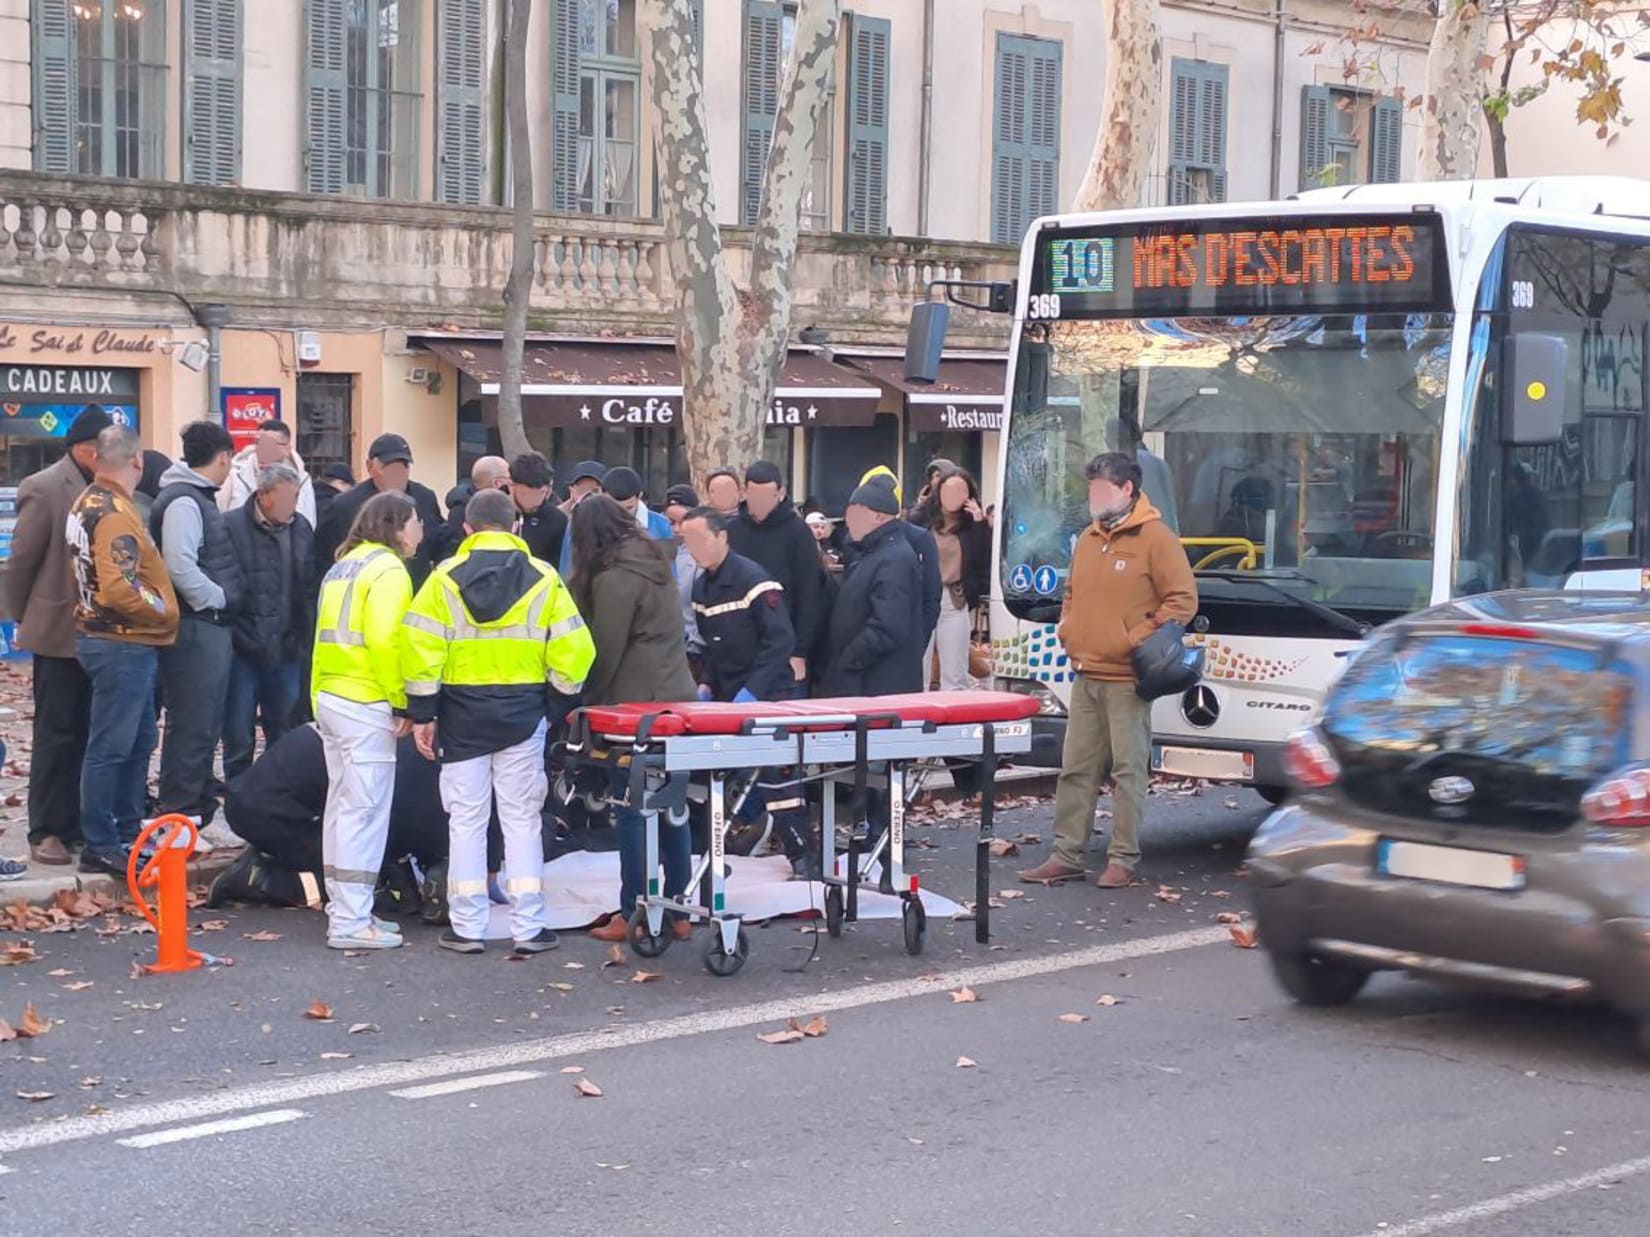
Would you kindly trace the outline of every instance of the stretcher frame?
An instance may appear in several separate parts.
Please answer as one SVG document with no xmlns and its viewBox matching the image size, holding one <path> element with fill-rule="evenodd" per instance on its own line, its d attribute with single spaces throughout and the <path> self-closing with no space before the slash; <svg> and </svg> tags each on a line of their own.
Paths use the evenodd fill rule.
<svg viewBox="0 0 1650 1237">
<path fill-rule="evenodd" d="M 981 945 L 990 941 L 990 844 L 994 836 L 997 760 L 1032 750 L 1032 727 L 1025 697 L 988 693 L 1014 703 L 1015 718 L 953 722 L 906 718 L 897 707 L 902 699 L 757 703 L 741 707 L 736 716 L 722 706 L 651 704 L 579 710 L 562 751 L 569 763 L 626 769 L 624 804 L 644 814 L 646 877 L 630 925 L 630 947 L 645 959 L 659 956 L 671 944 L 665 917 L 672 914 L 707 920 L 713 929 L 704 957 L 705 968 L 721 978 L 738 972 L 748 954 L 748 939 L 737 913 L 726 910 L 725 871 L 729 774 L 735 771 L 797 770 L 792 780 L 762 784 L 772 790 L 821 785 L 820 844 L 827 933 L 834 938 L 858 918 L 858 894 L 868 868 L 883 862 L 882 890 L 900 898 L 906 950 L 914 956 L 923 949 L 927 921 L 915 877 L 904 868 L 908 770 L 918 762 L 951 759 L 979 761 L 981 810 L 975 857 L 975 938 Z M 680 899 L 665 898 L 660 873 L 660 816 L 685 817 L 691 782 L 705 783 L 709 820 L 707 844 Z M 862 857 L 860 831 L 872 787 L 886 787 L 890 807 L 887 827 Z M 837 784 L 853 787 L 844 876 L 836 875 Z M 737 720 L 736 727 L 703 734 L 692 729 L 695 712 L 722 709 L 721 726 Z"/>
</svg>

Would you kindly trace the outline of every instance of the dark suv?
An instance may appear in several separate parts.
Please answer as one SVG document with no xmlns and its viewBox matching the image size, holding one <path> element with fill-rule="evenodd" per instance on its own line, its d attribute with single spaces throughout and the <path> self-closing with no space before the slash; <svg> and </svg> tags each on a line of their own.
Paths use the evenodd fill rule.
<svg viewBox="0 0 1650 1237">
<path fill-rule="evenodd" d="M 1297 1000 L 1318 1006 L 1352 1000 L 1374 970 L 1394 969 L 1538 995 L 1599 998 L 1637 1020 L 1640 1044 L 1650 1048 L 1650 595 L 1514 592 L 1462 600 L 1415 614 L 1375 632 L 1330 692 L 1317 725 L 1291 739 L 1284 762 L 1294 787 L 1291 802 L 1266 822 L 1253 840 L 1249 858 L 1260 935 L 1280 982 Z"/>
</svg>

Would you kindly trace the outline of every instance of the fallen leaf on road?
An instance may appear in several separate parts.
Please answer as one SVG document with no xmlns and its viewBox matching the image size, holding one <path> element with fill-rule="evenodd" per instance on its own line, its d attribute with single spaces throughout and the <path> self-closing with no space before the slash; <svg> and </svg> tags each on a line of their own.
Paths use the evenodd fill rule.
<svg viewBox="0 0 1650 1237">
<path fill-rule="evenodd" d="M 62 985 L 63 989 L 68 991 L 75 992 L 83 991 L 93 986 L 93 981 L 87 981 L 83 980 Z"/>
<path fill-rule="evenodd" d="M 1015 841 L 1021 845 L 1035 845 L 1040 844 L 1042 840 L 1039 834 L 1025 833 L 1016 838 Z"/>
<path fill-rule="evenodd" d="M 354 1054 L 346 1052 L 324 1052 L 320 1054 L 320 1060 L 340 1060 L 351 1059 Z"/>
<path fill-rule="evenodd" d="M 54 1024 L 51 1019 L 41 1018 L 32 1002 L 25 1005 L 22 1019 L 16 1028 L 17 1035 L 22 1038 L 35 1038 L 48 1032 Z"/>
<path fill-rule="evenodd" d="M 244 939 L 255 941 L 275 941 L 281 939 L 283 934 L 261 930 L 254 933 L 243 933 Z"/>
<path fill-rule="evenodd" d="M 956 1068 L 961 1069 L 971 1069 L 976 1067 L 976 1062 L 965 1056 L 958 1056 L 956 1063 Z"/>
<path fill-rule="evenodd" d="M 651 972 L 644 970 L 637 970 L 632 975 L 629 982 L 639 984 L 651 982 L 661 978 L 661 973 Z"/>
<path fill-rule="evenodd" d="M 350 1025 L 346 1034 L 352 1035 L 374 1033 L 379 1033 L 381 1029 L 378 1024 L 367 1022 L 363 1022 Z"/>
<path fill-rule="evenodd" d="M 585 968 L 583 963 L 575 962 L 567 962 L 563 964 L 563 969 L 576 970 L 581 970 Z"/>
<path fill-rule="evenodd" d="M 992 857 L 1001 858 L 1018 854 L 1019 848 L 1016 842 L 1005 839 L 993 839 L 989 844 L 988 849 Z"/>
<path fill-rule="evenodd" d="M 571 1066 L 563 1067 L 559 1072 L 565 1075 L 576 1075 L 584 1073 L 583 1066 Z"/>
<path fill-rule="evenodd" d="M 0 1018 L 0 1043 L 10 1042 L 18 1038 L 18 1034 L 16 1030 L 2 1018 Z"/>
<path fill-rule="evenodd" d="M 1103 994 L 1097 999 L 1096 1004 L 1101 1006 L 1110 1007 L 1120 1004 L 1118 998 L 1111 994 Z"/>
<path fill-rule="evenodd" d="M 1242 914 L 1235 912 L 1221 912 L 1216 917 L 1216 922 L 1220 924 L 1238 924 L 1242 922 Z"/>
<path fill-rule="evenodd" d="M 1210 892 L 1210 896 L 1219 899 L 1226 899 L 1231 897 L 1231 892 L 1224 890 L 1214 890 Z"/>
<path fill-rule="evenodd" d="M 599 1086 L 586 1077 L 580 1077 L 575 1084 L 576 1091 L 581 1097 L 600 1098 L 605 1094 Z"/>
<path fill-rule="evenodd" d="M 799 1042 L 804 1039 L 803 1033 L 798 1029 L 787 1029 L 759 1035 L 755 1037 L 762 1043 L 773 1045 L 785 1044 Z"/>
<path fill-rule="evenodd" d="M 208 932 L 225 930 L 229 925 L 229 921 L 225 920 L 209 920 L 200 922 L 197 926 L 198 930 Z"/>
<path fill-rule="evenodd" d="M 332 1021 L 334 1009 L 326 1002 L 317 1000 L 311 1003 L 309 1007 L 305 1010 L 303 1016 L 309 1019 L 320 1021 Z"/>
<path fill-rule="evenodd" d="M 1244 925 L 1233 925 L 1228 928 L 1233 943 L 1237 948 L 1250 949 L 1256 948 L 1258 943 L 1258 933 L 1255 927 Z"/>
<path fill-rule="evenodd" d="M 602 964 L 602 969 L 625 965 L 626 961 L 626 956 L 624 948 L 616 944 L 611 947 L 607 958 Z"/>
<path fill-rule="evenodd" d="M 55 1093 L 47 1091 L 27 1091 L 19 1090 L 15 1093 L 18 1098 L 31 1102 L 43 1102 L 55 1098 Z"/>
<path fill-rule="evenodd" d="M 38 956 L 31 942 L 22 941 L 9 944 L 0 950 L 0 966 L 10 966 L 21 965 L 38 961 Z"/>
<path fill-rule="evenodd" d="M 1234 811 L 1239 810 L 1240 805 L 1237 798 L 1228 796 L 1224 801 L 1224 806 L 1227 810 Z"/>
<path fill-rule="evenodd" d="M 1004 900 L 1013 900 L 1025 897 L 1024 891 L 1013 889 L 999 891 L 997 896 Z"/>
<path fill-rule="evenodd" d="M 828 1026 L 825 1016 L 821 1015 L 814 1018 L 800 1027 L 804 1036 L 810 1038 L 818 1038 L 827 1034 Z M 795 1025 L 794 1018 L 790 1024 Z"/>
<path fill-rule="evenodd" d="M 141 962 L 134 960 L 131 965 L 129 976 L 133 980 L 143 978 L 147 975 L 147 971 L 145 967 Z"/>
<path fill-rule="evenodd" d="M 75 974 L 74 970 L 59 967 L 47 973 L 49 977 L 59 978 L 66 977 Z"/>
<path fill-rule="evenodd" d="M 1154 895 L 1157 900 L 1169 904 L 1176 904 L 1182 901 L 1182 894 L 1166 885 L 1160 885 Z"/>
<path fill-rule="evenodd" d="M 79 1085 L 83 1089 L 92 1089 L 102 1084 L 103 1078 L 96 1076 L 89 1076 L 82 1079 Z"/>
<path fill-rule="evenodd" d="M 552 982 L 546 986 L 561 992 L 570 992 L 575 990 L 575 985 L 563 982 Z"/>
<path fill-rule="evenodd" d="M 1077 1024 L 1086 1022 L 1090 1020 L 1088 1016 L 1075 1013 L 1067 1013 L 1059 1016 L 1058 1020 L 1063 1023 Z"/>
<path fill-rule="evenodd" d="M 978 995 L 970 988 L 965 986 L 950 993 L 953 1003 L 974 1003 L 978 1001 Z"/>
</svg>

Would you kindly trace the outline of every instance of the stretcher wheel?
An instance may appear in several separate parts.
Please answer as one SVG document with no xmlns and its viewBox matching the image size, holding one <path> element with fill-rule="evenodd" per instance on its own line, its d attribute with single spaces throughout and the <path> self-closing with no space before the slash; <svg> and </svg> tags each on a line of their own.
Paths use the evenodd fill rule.
<svg viewBox="0 0 1650 1237">
<path fill-rule="evenodd" d="M 905 946 L 907 953 L 913 956 L 920 955 L 924 948 L 926 929 L 926 912 L 920 901 L 915 898 L 905 900 L 902 914 Z"/>
<path fill-rule="evenodd" d="M 713 926 L 710 940 L 704 955 L 704 965 L 712 975 L 722 978 L 731 977 L 741 969 L 747 959 L 749 948 L 748 937 L 742 925 L 737 932 L 735 950 L 730 954 L 725 951 L 720 931 Z"/>
<path fill-rule="evenodd" d="M 845 915 L 844 896 L 841 888 L 836 886 L 828 886 L 825 892 L 825 918 L 828 935 L 834 939 L 842 937 Z"/>
<path fill-rule="evenodd" d="M 661 956 L 670 945 L 670 934 L 654 935 L 649 931 L 646 910 L 639 905 L 633 912 L 629 922 L 629 943 L 632 951 L 642 958 L 651 959 Z"/>
</svg>

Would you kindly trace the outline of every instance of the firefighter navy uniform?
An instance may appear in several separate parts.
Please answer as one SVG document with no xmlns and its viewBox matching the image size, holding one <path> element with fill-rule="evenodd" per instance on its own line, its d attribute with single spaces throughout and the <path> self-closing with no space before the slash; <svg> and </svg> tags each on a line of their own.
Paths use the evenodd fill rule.
<svg viewBox="0 0 1650 1237">
<path fill-rule="evenodd" d="M 449 815 L 448 901 L 452 932 L 468 941 L 484 940 L 489 911 L 486 834 L 495 794 L 505 848 L 505 891 L 510 904 L 511 935 L 518 944 L 532 941 L 547 928 L 542 879 L 544 861 L 541 814 L 548 788 L 544 757 L 548 720 L 560 720 L 581 688 L 595 657 L 595 645 L 572 597 L 554 568 L 532 557 L 525 542 L 508 532 L 487 530 L 472 534 L 430 575 L 404 617 L 401 661 L 410 715 L 415 723 L 436 722 L 442 801 Z"/>
</svg>

